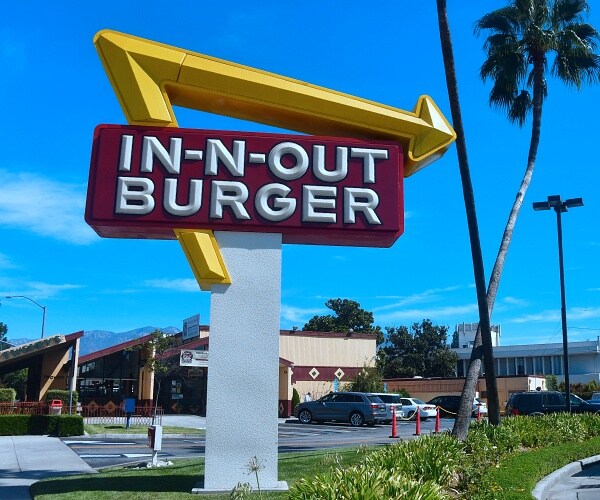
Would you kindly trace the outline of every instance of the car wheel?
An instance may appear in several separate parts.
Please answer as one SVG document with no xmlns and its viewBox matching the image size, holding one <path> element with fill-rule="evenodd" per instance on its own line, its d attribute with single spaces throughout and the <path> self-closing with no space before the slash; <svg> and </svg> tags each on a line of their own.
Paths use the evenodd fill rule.
<svg viewBox="0 0 600 500">
<path fill-rule="evenodd" d="M 312 415 L 310 411 L 306 409 L 302 409 L 298 415 L 298 417 L 299 421 L 304 424 L 310 424 L 312 421 Z"/>
<path fill-rule="evenodd" d="M 416 418 L 415 415 L 416 412 L 415 411 L 411 411 L 410 413 L 409 411 L 407 418 L 410 420 L 412 420 Z"/>
<path fill-rule="evenodd" d="M 534 412 L 530 414 L 530 416 L 537 417 L 543 417 L 544 415 L 544 413 L 540 412 Z"/>
<path fill-rule="evenodd" d="M 364 421 L 364 418 L 361 413 L 355 412 L 350 415 L 350 420 L 349 418 L 350 424 L 354 427 L 359 427 L 363 425 Z"/>
</svg>

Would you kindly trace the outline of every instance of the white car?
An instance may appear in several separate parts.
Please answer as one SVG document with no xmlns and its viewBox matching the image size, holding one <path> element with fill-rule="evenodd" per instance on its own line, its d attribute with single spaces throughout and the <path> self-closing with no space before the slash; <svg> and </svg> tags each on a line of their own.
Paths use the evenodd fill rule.
<svg viewBox="0 0 600 500">
<path fill-rule="evenodd" d="M 474 416 L 477 416 L 478 410 L 480 414 L 482 416 L 487 416 L 488 412 L 488 409 L 486 403 L 482 400 L 478 398 L 475 398 L 473 405 L 473 412 Z M 479 410 L 478 409 L 479 406 Z"/>
<path fill-rule="evenodd" d="M 435 418 L 437 414 L 437 411 L 435 406 L 424 402 L 417 398 L 412 398 L 401 398 L 402 406 L 404 414 L 406 418 L 411 419 L 416 418 L 415 415 L 418 407 L 421 419 L 422 420 L 426 420 L 429 418 Z"/>
</svg>

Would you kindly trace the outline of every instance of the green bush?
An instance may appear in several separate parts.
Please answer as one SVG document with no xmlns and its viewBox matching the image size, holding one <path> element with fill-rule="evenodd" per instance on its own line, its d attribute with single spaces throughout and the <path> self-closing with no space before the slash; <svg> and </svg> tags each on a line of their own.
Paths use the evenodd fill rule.
<svg viewBox="0 0 600 500">
<path fill-rule="evenodd" d="M 62 415 L 58 416 L 50 415 L 0 415 L 0 435 L 8 436 L 21 435 L 50 435 L 63 437 L 70 436 L 84 435 L 83 418 L 77 415 Z"/>
<path fill-rule="evenodd" d="M 15 389 L 11 388 L 0 388 L 0 403 L 9 403 L 13 402 L 16 398 L 16 393 Z"/>
<path fill-rule="evenodd" d="M 291 404 L 292 406 L 292 413 L 295 408 L 300 402 L 300 396 L 296 388 L 293 388 L 293 392 Z"/>
<path fill-rule="evenodd" d="M 68 408 L 70 395 L 69 390 L 64 390 L 52 389 L 47 391 L 45 400 L 49 403 L 53 400 L 59 399 L 63 402 L 63 406 Z M 78 401 L 78 395 L 77 391 L 72 391 L 72 402 L 75 406 Z"/>
</svg>

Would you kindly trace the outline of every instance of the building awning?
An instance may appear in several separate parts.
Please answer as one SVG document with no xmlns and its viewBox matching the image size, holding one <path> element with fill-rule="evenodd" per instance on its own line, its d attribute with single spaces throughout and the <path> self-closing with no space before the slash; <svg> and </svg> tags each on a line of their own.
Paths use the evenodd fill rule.
<svg viewBox="0 0 600 500">
<path fill-rule="evenodd" d="M 78 339 L 82 337 L 84 333 L 82 330 L 68 335 L 56 335 L 41 339 L 0 351 L 0 375 L 12 372 L 26 367 L 31 363 L 33 358 L 44 355 L 49 352 L 61 349 L 67 349 L 76 343 Z"/>
</svg>

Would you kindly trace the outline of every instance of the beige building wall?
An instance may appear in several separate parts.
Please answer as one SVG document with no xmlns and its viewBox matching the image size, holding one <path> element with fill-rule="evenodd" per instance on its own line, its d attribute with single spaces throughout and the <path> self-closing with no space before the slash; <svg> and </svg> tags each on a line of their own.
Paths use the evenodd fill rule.
<svg viewBox="0 0 600 500">
<path fill-rule="evenodd" d="M 297 390 L 302 401 L 306 394 L 310 393 L 312 399 L 316 399 L 334 390 L 334 380 L 338 380 L 339 388 L 351 381 L 361 368 L 375 366 L 376 348 L 376 335 L 357 334 L 293 331 L 288 332 L 282 331 L 280 335 L 280 357 L 293 363 L 290 391 L 290 399 L 293 387 Z M 282 391 L 279 398 L 282 399 Z"/>
<path fill-rule="evenodd" d="M 280 357 L 292 361 L 295 365 L 310 366 L 333 366 L 333 365 L 358 367 L 375 365 L 376 346 L 376 336 L 353 336 L 349 337 L 345 334 L 327 334 L 312 332 L 297 332 L 293 334 L 281 333 L 280 338 Z"/>
</svg>

